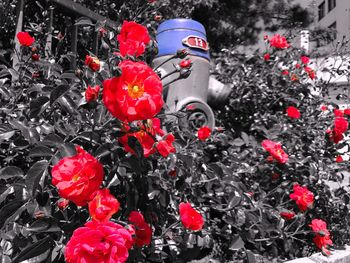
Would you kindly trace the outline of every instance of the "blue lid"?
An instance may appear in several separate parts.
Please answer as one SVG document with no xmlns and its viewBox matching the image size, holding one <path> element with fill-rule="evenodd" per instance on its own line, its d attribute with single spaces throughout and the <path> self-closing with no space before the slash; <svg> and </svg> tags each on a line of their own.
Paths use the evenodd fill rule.
<svg viewBox="0 0 350 263">
<path fill-rule="evenodd" d="M 206 32 L 204 26 L 200 23 L 197 21 L 190 19 L 178 18 L 180 19 L 175 19 L 167 20 L 160 24 L 157 30 L 157 34 L 161 34 L 163 32 L 168 30 L 181 29 L 189 29 L 197 32 L 203 34 L 203 36 L 206 36 Z"/>
</svg>

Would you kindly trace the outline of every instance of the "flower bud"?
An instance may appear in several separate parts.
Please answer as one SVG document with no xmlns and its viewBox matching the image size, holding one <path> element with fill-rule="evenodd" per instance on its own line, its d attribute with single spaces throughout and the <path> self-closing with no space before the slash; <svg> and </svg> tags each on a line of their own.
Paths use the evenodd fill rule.
<svg viewBox="0 0 350 263">
<path fill-rule="evenodd" d="M 38 61 L 40 59 L 40 55 L 35 53 L 34 54 L 33 53 L 31 57 L 33 61 Z"/>
</svg>

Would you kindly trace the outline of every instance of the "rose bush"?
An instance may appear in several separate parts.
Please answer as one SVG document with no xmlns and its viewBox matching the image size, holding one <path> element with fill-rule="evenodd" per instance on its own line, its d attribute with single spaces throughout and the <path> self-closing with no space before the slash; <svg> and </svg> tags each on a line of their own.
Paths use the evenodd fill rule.
<svg viewBox="0 0 350 263">
<path fill-rule="evenodd" d="M 216 111 L 218 123 L 224 128 L 211 129 L 204 127 L 198 131 L 182 130 L 163 108 L 162 84 L 158 75 L 144 60 L 151 61 L 155 43 L 147 38 L 144 26 L 127 21 L 133 26 L 122 30 L 137 30 L 131 34 L 103 28 L 101 35 L 103 41 L 99 55 L 83 54 L 75 71 L 65 71 L 60 59 L 45 58 L 44 43 L 36 41 L 35 48 L 22 45 L 18 67 L 1 66 L 0 105 L 0 226 L 2 234 L 0 255 L 3 262 L 21 262 L 29 259 L 34 262 L 189 262 L 195 259 L 242 262 L 254 262 L 257 254 L 269 261 L 276 257 L 280 260 L 308 255 L 320 248 L 326 255 L 330 245 L 340 246 L 350 240 L 348 210 L 350 197 L 344 187 L 330 188 L 328 181 L 340 182 L 347 165 L 343 162 L 336 162 L 337 150 L 345 146 L 348 127 L 347 114 L 336 116 L 329 110 L 320 110 L 323 104 L 331 109 L 337 106 L 322 99 L 326 84 L 319 81 L 309 62 L 281 36 L 266 37 L 268 60 L 260 55 L 247 57 L 226 51 L 216 55 L 218 77 L 235 84 L 227 104 Z M 184 59 L 178 70 L 187 69 L 190 73 L 191 63 Z M 185 59 L 187 52 L 183 49 L 176 54 L 178 58 Z M 121 54 L 123 43 L 130 44 L 125 55 Z M 292 104 L 295 108 L 290 116 L 286 111 Z M 38 59 L 32 59 L 33 54 L 42 54 Z M 33 36 L 40 40 L 39 29 Z M 96 29 L 101 31 L 101 25 L 96 23 Z"/>
</svg>

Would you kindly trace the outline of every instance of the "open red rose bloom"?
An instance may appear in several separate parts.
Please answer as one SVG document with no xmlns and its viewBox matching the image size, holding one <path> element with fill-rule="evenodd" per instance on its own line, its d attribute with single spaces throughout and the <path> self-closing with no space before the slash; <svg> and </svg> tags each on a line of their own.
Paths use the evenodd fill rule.
<svg viewBox="0 0 350 263">
<path fill-rule="evenodd" d="M 120 52 L 122 56 L 128 55 L 137 57 L 141 55 L 145 52 L 146 45 L 150 42 L 150 38 L 148 33 L 147 28 L 133 21 L 129 22 L 128 21 L 124 21 L 119 35 L 117 37 L 118 43 L 119 41 Z"/>
<path fill-rule="evenodd" d="M 143 216 L 140 212 L 134 211 L 132 211 L 129 216 L 128 221 L 132 223 L 132 227 L 135 234 L 134 241 L 137 246 L 140 247 L 151 244 L 152 233 L 152 229 L 150 225 L 146 222 Z"/>
<path fill-rule="evenodd" d="M 113 222 L 106 222 L 102 223 L 94 221 L 91 221 L 86 223 L 84 227 L 80 227 L 74 231 L 73 235 L 66 246 L 65 253 L 65 258 L 67 263 L 82 263 L 80 262 L 89 263 L 123 263 L 127 261 L 128 257 L 128 250 L 130 249 L 132 242 L 132 237 L 128 230 L 120 225 Z"/>
<path fill-rule="evenodd" d="M 287 109 L 287 113 L 288 117 L 296 119 L 300 118 L 301 115 L 299 111 L 296 107 L 290 106 Z"/>
<path fill-rule="evenodd" d="M 119 66 L 122 70 L 122 75 L 119 77 L 115 77 L 104 81 L 103 97 L 103 101 L 106 107 L 111 113 L 115 117 L 124 122 L 129 122 L 137 120 L 145 120 L 154 117 L 161 109 L 163 105 L 162 90 L 162 84 L 160 79 L 156 73 L 147 65 L 141 62 L 135 62 L 127 60 L 120 63 Z"/>
<path fill-rule="evenodd" d="M 60 196 L 69 200 L 80 206 L 84 206 L 92 199 L 95 192 L 100 186 L 104 176 L 103 166 L 91 155 L 78 146 L 76 147 L 77 155 L 70 157 L 66 157 L 59 161 L 52 169 L 52 184 L 58 188 Z"/>
<path fill-rule="evenodd" d="M 108 221 L 113 215 L 114 214 L 118 212 L 120 205 L 120 204 L 116 198 L 111 194 L 110 193 L 109 189 L 104 188 L 106 189 L 101 189 L 97 191 L 92 201 L 90 201 L 88 205 L 89 209 L 89 212 L 93 220 L 99 221 L 102 222 Z"/>
<path fill-rule="evenodd" d="M 30 46 L 34 43 L 35 39 L 33 37 L 32 38 L 28 32 L 18 32 L 17 34 L 17 38 L 20 44 L 23 46 L 29 47 Z"/>
<path fill-rule="evenodd" d="M 333 244 L 332 240 L 330 238 L 330 234 L 328 230 L 327 229 L 327 223 L 320 219 L 313 219 L 310 225 L 309 225 L 312 229 L 315 234 L 315 236 L 313 240 L 317 248 L 321 249 L 322 251 L 325 255 L 329 255 L 331 254 L 327 247 Z"/>
<path fill-rule="evenodd" d="M 290 46 L 287 41 L 285 37 L 283 37 L 278 34 L 275 35 L 269 40 L 271 48 L 272 47 L 274 47 L 278 49 L 284 49 L 289 47 Z"/>
<path fill-rule="evenodd" d="M 208 126 L 204 126 L 200 128 L 197 133 L 197 136 L 199 140 L 203 141 L 207 140 L 210 136 L 212 131 Z"/>
<path fill-rule="evenodd" d="M 270 140 L 263 140 L 262 145 L 263 148 L 270 153 L 273 158 L 278 161 L 278 162 L 283 164 L 287 162 L 289 157 L 288 156 L 283 150 L 280 143 L 277 143 Z"/>
<path fill-rule="evenodd" d="M 296 183 L 293 187 L 294 193 L 290 194 L 290 198 L 294 200 L 298 206 L 301 211 L 306 211 L 308 208 L 312 207 L 314 200 L 314 194 L 305 187 L 303 187 L 297 184 Z"/>
<path fill-rule="evenodd" d="M 180 203 L 179 208 L 179 210 L 181 221 L 185 228 L 187 228 L 194 231 L 198 231 L 202 229 L 204 222 L 202 215 L 193 208 L 192 207 L 190 203 Z"/>
</svg>

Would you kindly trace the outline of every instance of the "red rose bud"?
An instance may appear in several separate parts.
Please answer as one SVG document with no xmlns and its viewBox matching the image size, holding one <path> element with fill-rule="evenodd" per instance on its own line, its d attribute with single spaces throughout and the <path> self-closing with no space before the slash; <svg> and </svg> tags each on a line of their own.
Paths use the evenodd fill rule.
<svg viewBox="0 0 350 263">
<path fill-rule="evenodd" d="M 61 210 L 62 210 L 66 209 L 69 204 L 69 200 L 62 198 L 60 198 L 57 203 L 57 207 Z"/>
<path fill-rule="evenodd" d="M 204 126 L 202 127 L 198 130 L 197 135 L 198 139 L 202 141 L 206 141 L 210 136 L 212 131 L 208 126 Z"/>
<path fill-rule="evenodd" d="M 21 32 L 17 33 L 17 38 L 20 44 L 23 46 L 29 47 L 30 46 L 34 43 L 35 39 L 33 37 L 32 38 L 28 32 Z"/>
<path fill-rule="evenodd" d="M 263 58 L 266 62 L 267 61 L 270 59 L 270 53 L 269 55 L 268 53 L 264 55 Z"/>
<path fill-rule="evenodd" d="M 100 70 L 100 62 L 98 58 L 96 57 L 91 57 L 93 56 L 86 55 L 85 64 L 86 65 L 93 71 L 95 72 Z"/>
<path fill-rule="evenodd" d="M 38 54 L 32 54 L 31 58 L 32 58 L 33 61 L 38 61 L 40 59 L 40 55 Z"/>
<path fill-rule="evenodd" d="M 309 57 L 305 56 L 301 56 L 301 62 L 306 65 L 308 64 L 310 60 Z"/>
<path fill-rule="evenodd" d="M 300 117 L 301 115 L 299 111 L 296 107 L 291 106 L 287 108 L 287 113 L 288 117 L 295 119 L 301 118 Z"/>
<path fill-rule="evenodd" d="M 314 200 L 314 194 L 311 192 L 305 187 L 303 187 L 297 184 L 296 183 L 293 187 L 293 191 L 294 191 L 291 195 L 290 193 L 290 198 L 295 201 L 301 211 L 305 212 L 308 208 L 312 207 Z"/>
<path fill-rule="evenodd" d="M 185 58 L 188 54 L 189 56 L 189 50 L 185 48 L 183 49 L 179 49 L 177 50 L 176 57 L 180 58 L 181 59 Z"/>
<path fill-rule="evenodd" d="M 283 70 L 281 74 L 284 75 L 289 75 L 289 71 L 288 70 L 284 70 L 284 72 Z"/>
<path fill-rule="evenodd" d="M 264 35 L 264 40 L 268 40 L 268 36 L 266 35 Z"/>
<path fill-rule="evenodd" d="M 97 85 L 93 87 L 89 86 L 88 87 L 85 92 L 85 96 L 86 102 L 92 102 L 97 100 L 99 93 L 100 87 L 101 86 Z"/>
<path fill-rule="evenodd" d="M 180 203 L 179 208 L 180 218 L 182 223 L 184 227 L 193 231 L 198 231 L 202 229 L 204 224 L 204 221 L 202 216 L 199 212 L 194 209 L 190 203 Z"/>
<path fill-rule="evenodd" d="M 281 213 L 280 211 L 280 216 L 286 220 L 292 220 L 295 216 L 296 214 L 292 211 L 282 211 Z"/>
<path fill-rule="evenodd" d="M 336 158 L 336 162 L 338 163 L 343 162 L 343 159 L 341 155 L 338 155 Z"/>
<path fill-rule="evenodd" d="M 155 15 L 154 18 L 155 21 L 160 21 L 162 18 L 162 16 L 160 15 Z"/>
<path fill-rule="evenodd" d="M 180 67 L 183 68 L 190 68 L 192 65 L 192 61 L 188 59 L 186 60 L 182 60 L 179 64 Z"/>
<path fill-rule="evenodd" d="M 294 66 L 298 69 L 302 68 L 300 67 L 302 66 L 298 63 Z"/>
</svg>

